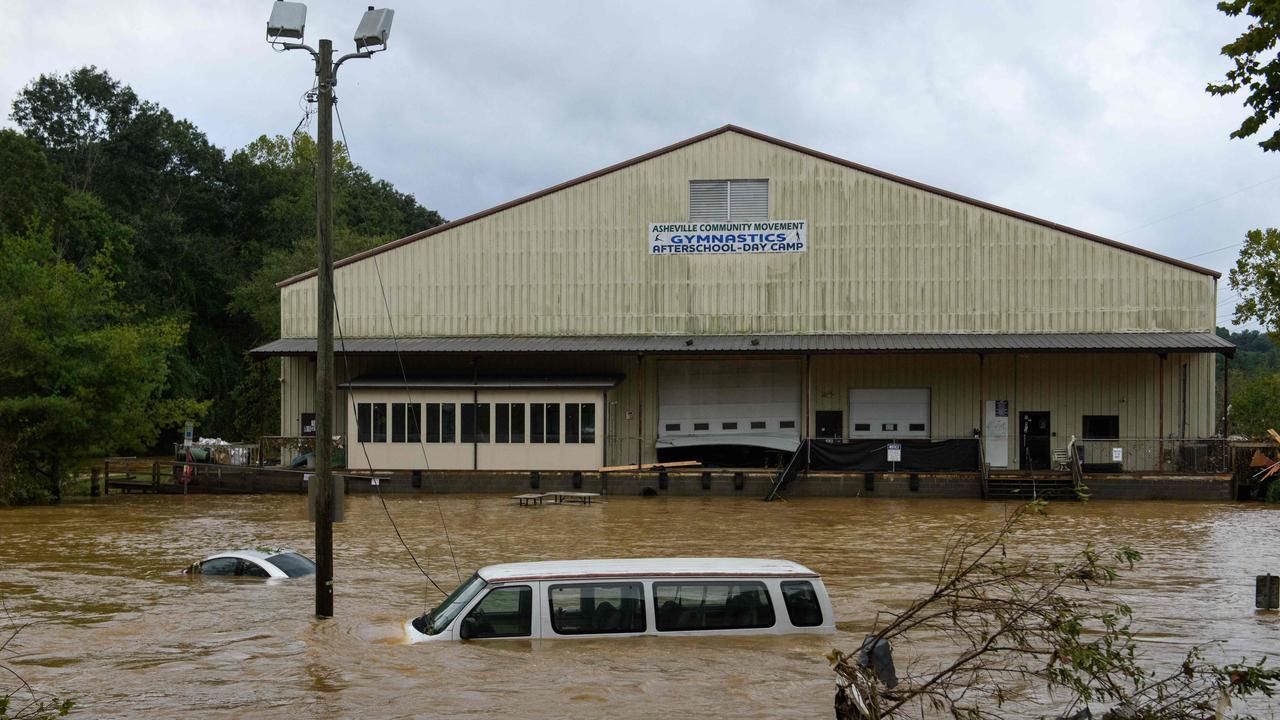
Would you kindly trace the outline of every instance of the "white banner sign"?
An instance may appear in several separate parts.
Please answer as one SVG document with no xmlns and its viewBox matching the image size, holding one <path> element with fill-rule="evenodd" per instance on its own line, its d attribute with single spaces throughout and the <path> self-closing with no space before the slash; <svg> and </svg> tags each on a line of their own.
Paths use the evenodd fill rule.
<svg viewBox="0 0 1280 720">
<path fill-rule="evenodd" d="M 729 254 L 805 252 L 807 248 L 807 222 L 799 221 L 682 223 L 654 223 L 649 225 L 649 245 L 651 254 Z"/>
</svg>

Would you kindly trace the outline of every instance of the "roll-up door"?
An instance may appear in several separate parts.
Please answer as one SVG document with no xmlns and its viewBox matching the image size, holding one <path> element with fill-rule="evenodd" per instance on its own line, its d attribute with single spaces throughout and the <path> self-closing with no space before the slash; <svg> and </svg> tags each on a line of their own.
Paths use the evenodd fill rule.
<svg viewBox="0 0 1280 720">
<path fill-rule="evenodd" d="M 745 445 L 792 451 L 798 446 L 801 411 L 800 363 L 792 359 L 736 359 L 727 360 L 688 361 L 684 360 L 661 361 L 658 365 L 659 403 L 658 447 L 675 447 L 701 445 Z"/>
<path fill-rule="evenodd" d="M 874 389 L 850 389 L 849 436 L 855 438 L 930 438 L 930 390 L 926 388 L 878 388 Z"/>
</svg>

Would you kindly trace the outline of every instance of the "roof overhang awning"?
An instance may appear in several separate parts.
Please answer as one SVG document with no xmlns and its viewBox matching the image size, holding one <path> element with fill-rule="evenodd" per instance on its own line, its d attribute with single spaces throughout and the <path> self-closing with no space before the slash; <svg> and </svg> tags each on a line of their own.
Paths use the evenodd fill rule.
<svg viewBox="0 0 1280 720">
<path fill-rule="evenodd" d="M 618 376 L 597 376 L 593 377 L 532 377 L 514 378 L 492 377 L 470 378 L 448 377 L 426 378 L 356 378 L 337 387 L 357 389 L 407 389 L 411 388 L 458 389 L 469 389 L 473 388 L 488 389 L 557 388 L 608 389 L 616 386 L 622 378 Z"/>
<path fill-rule="evenodd" d="M 533 336 L 418 337 L 410 338 L 346 338 L 336 352 L 349 355 L 412 354 L 416 355 L 573 353 L 698 355 L 703 354 L 867 354 L 970 353 L 1010 354 L 1027 353 L 1219 353 L 1233 357 L 1235 345 L 1211 332 L 1106 332 L 1102 333 L 1034 333 L 1002 334 L 993 333 L 795 334 L 787 335 Z M 315 338 L 282 338 L 252 349 L 249 353 L 256 358 L 313 355 L 317 349 Z"/>
</svg>

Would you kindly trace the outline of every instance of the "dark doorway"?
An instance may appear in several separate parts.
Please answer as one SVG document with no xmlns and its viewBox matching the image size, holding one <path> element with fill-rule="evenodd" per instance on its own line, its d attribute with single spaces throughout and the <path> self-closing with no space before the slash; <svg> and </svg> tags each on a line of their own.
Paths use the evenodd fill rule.
<svg viewBox="0 0 1280 720">
<path fill-rule="evenodd" d="M 1019 412 L 1020 444 L 1020 467 L 1025 470 L 1050 470 L 1051 450 L 1050 413 L 1045 411 Z"/>
<path fill-rule="evenodd" d="M 815 436 L 818 438 L 834 438 L 838 439 L 843 437 L 843 411 L 816 411 L 815 416 Z"/>
</svg>

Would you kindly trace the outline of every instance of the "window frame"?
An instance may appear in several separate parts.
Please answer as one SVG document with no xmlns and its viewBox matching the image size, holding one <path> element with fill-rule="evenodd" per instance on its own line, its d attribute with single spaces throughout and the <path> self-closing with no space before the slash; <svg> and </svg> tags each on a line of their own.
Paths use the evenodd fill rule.
<svg viewBox="0 0 1280 720">
<path fill-rule="evenodd" d="M 544 439 L 544 444 L 562 444 L 562 422 L 561 403 L 555 403 L 545 403 L 546 420 L 544 427 L 545 434 Z"/>
<path fill-rule="evenodd" d="M 580 403 L 579 414 L 580 429 L 579 438 L 579 444 L 595 444 L 598 436 L 596 422 L 596 405 L 593 401 L 586 403 Z"/>
<path fill-rule="evenodd" d="M 1095 414 L 1093 415 L 1082 415 L 1081 426 L 1081 439 L 1086 440 L 1115 440 L 1120 438 L 1120 414 Z M 1115 435 L 1105 434 L 1100 434 L 1088 432 L 1092 421 L 1096 423 L 1101 420 L 1110 426 L 1114 423 Z"/>
<path fill-rule="evenodd" d="M 471 603 L 457 621 L 456 637 L 461 638 L 461 626 L 473 613 L 477 611 L 487 598 L 495 593 L 510 590 L 526 590 L 530 596 L 528 622 L 528 633 L 515 633 L 487 635 L 468 638 L 468 640 L 477 640 L 511 638 L 532 638 L 537 635 L 536 628 L 537 613 L 534 606 L 536 594 L 532 583 L 521 583 L 508 585 L 496 585 L 488 587 L 486 592 Z"/>
<path fill-rule="evenodd" d="M 770 178 L 724 178 L 720 179 L 689 179 L 687 192 L 688 208 L 688 220 L 692 223 L 728 223 L 767 222 L 771 217 Z M 739 186 L 739 193 L 746 198 L 750 188 L 758 185 L 763 187 L 763 212 L 761 216 L 743 217 L 750 205 L 745 203 L 740 211 L 735 214 L 734 197 L 734 185 Z M 723 203 L 723 213 L 718 206 Z"/>
<path fill-rule="evenodd" d="M 545 441 L 545 403 L 529 403 L 529 443 L 534 444 L 543 444 Z"/>
<path fill-rule="evenodd" d="M 406 416 L 405 420 L 406 428 L 406 437 L 405 442 L 409 443 L 418 444 L 422 442 L 422 404 L 417 402 L 406 403 Z"/>
<path fill-rule="evenodd" d="M 408 403 L 402 402 L 394 402 L 390 404 L 390 442 L 403 445 L 406 441 L 407 426 L 406 421 L 406 414 Z"/>
<path fill-rule="evenodd" d="M 371 402 L 372 409 L 371 432 L 372 439 L 368 442 L 375 443 L 384 443 L 388 442 L 388 403 L 384 402 Z"/>
<path fill-rule="evenodd" d="M 509 444 L 510 440 L 510 403 L 495 403 L 493 415 L 494 417 L 493 440 L 494 444 Z"/>
<path fill-rule="evenodd" d="M 698 633 L 707 632 L 733 632 L 745 630 L 758 630 L 777 627 L 778 616 L 768 582 L 757 579 L 722 580 L 686 579 L 670 581 L 656 581 L 652 583 L 650 591 L 654 612 L 654 628 L 659 633 L 690 632 Z M 702 607 L 705 607 L 706 588 L 715 587 L 754 586 L 764 594 L 765 606 L 769 612 L 769 621 L 764 624 L 734 626 L 730 627 L 662 627 L 662 612 L 658 592 L 660 588 L 672 587 L 677 588 L 675 597 L 679 597 L 679 587 L 704 586 Z M 726 590 L 725 609 L 729 607 L 729 597 Z"/>
<path fill-rule="evenodd" d="M 357 439 L 357 443 L 368 443 L 372 441 L 372 403 L 364 402 L 358 402 L 356 406 L 356 415 Z"/>
<path fill-rule="evenodd" d="M 643 634 L 648 631 L 648 605 L 644 583 L 640 581 L 612 580 L 589 582 L 568 582 L 552 584 L 546 584 L 547 615 L 551 632 L 555 635 L 566 636 L 597 635 L 624 635 Z M 567 588 L 584 588 L 582 587 L 598 588 L 635 587 L 640 617 L 640 629 L 635 629 L 602 631 L 595 628 L 587 630 L 562 630 L 557 627 L 553 592 Z"/>
<path fill-rule="evenodd" d="M 791 625 L 796 628 L 819 627 L 824 624 L 825 619 L 821 601 L 813 582 L 809 580 L 782 580 L 779 584 L 779 590 L 782 596 L 788 619 Z M 809 623 L 798 623 L 787 590 L 788 585 L 795 586 L 807 586 L 808 593 L 812 599 L 814 607 L 817 611 L 817 622 Z"/>
<path fill-rule="evenodd" d="M 522 402 L 518 403 L 509 403 L 509 413 L 510 431 L 509 436 L 511 444 L 524 444 L 526 435 L 525 412 L 525 403 Z"/>
</svg>

